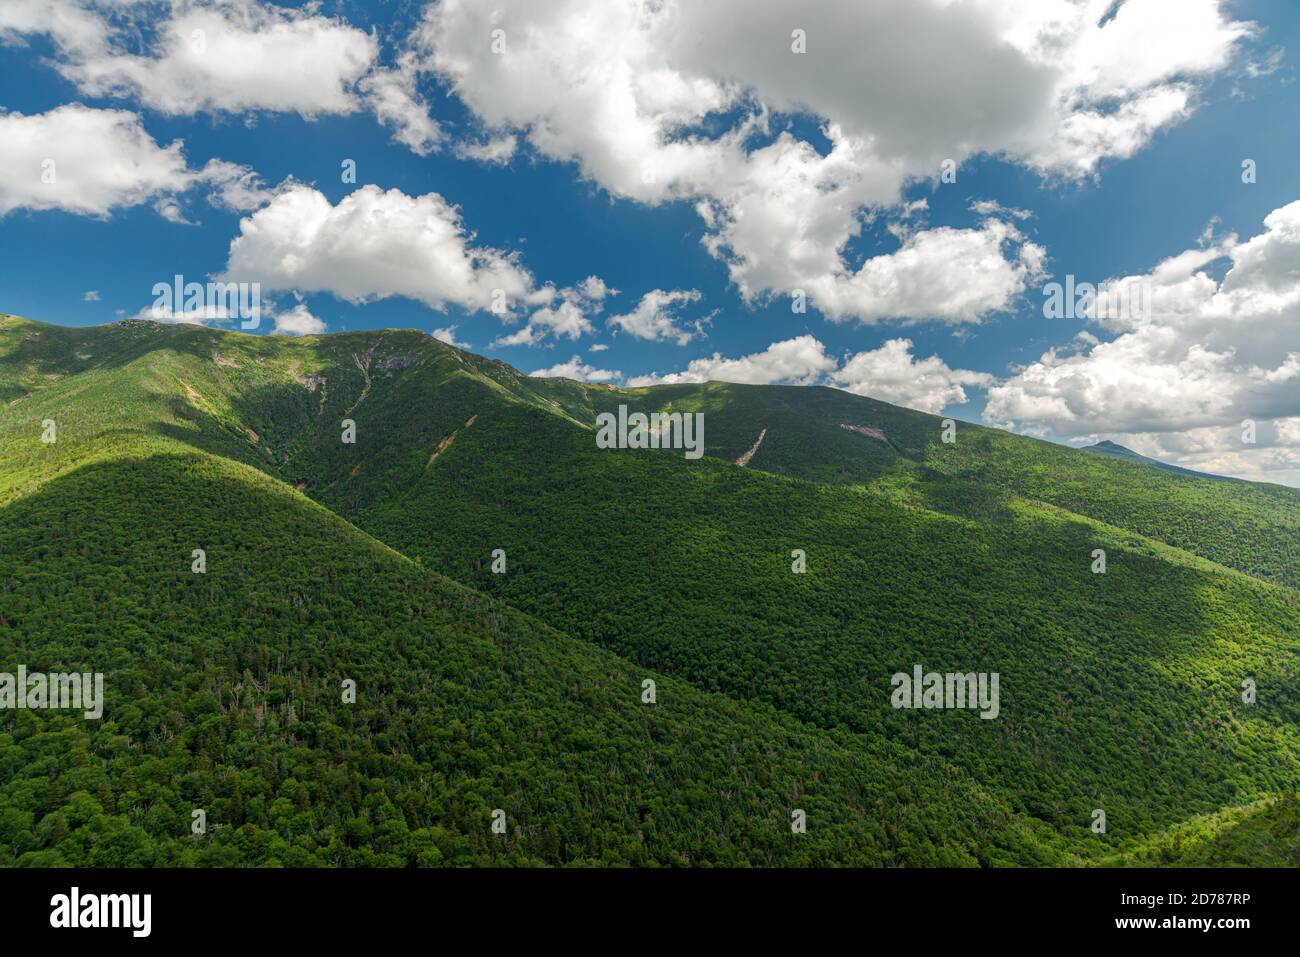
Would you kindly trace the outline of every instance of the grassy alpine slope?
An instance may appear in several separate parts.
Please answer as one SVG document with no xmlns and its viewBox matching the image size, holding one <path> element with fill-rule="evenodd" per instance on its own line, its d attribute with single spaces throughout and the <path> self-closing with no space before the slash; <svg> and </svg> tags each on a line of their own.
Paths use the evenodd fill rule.
<svg viewBox="0 0 1300 957">
<path fill-rule="evenodd" d="M 955 447 L 938 443 L 938 419 L 829 390 L 704 385 L 624 392 L 560 380 L 538 380 L 408 331 L 284 340 L 134 322 L 77 331 L 0 318 L 0 646 L 6 667 L 92 667 L 109 673 L 106 721 L 88 722 L 49 712 L 15 712 L 0 741 L 0 842 L 12 863 L 110 861 L 109 831 L 135 862 L 344 863 L 1069 863 L 1137 853 L 1183 822 L 1300 790 L 1300 605 L 1295 590 L 1213 564 L 1215 556 L 1266 579 L 1293 581 L 1294 490 L 1195 479 L 962 424 Z M 678 453 L 596 450 L 590 429 L 596 410 L 620 403 L 705 410 L 708 458 L 686 463 Z M 1001 716 L 892 710 L 888 676 L 917 663 L 936 670 L 1001 672 Z M 223 824 L 199 841 L 187 835 L 191 805 Z M 339 705 L 338 678 L 359 675 L 358 705 Z M 746 470 L 721 460 L 739 457 L 764 427 L 768 434 Z M 493 840 L 488 815 L 505 807 L 512 833 Z M 809 810 L 809 834 L 789 834 L 789 808 Z M 189 572 L 190 548 L 209 547 L 209 574 Z M 659 705 L 640 704 L 640 681 L 659 680 Z M 790 549 L 807 550 L 809 574 L 790 574 Z M 1108 574 L 1090 573 L 1092 548 L 1108 550 Z M 507 550 L 508 574 L 490 574 L 491 549 Z M 1258 681 L 1259 703 L 1241 703 L 1242 677 Z M 1108 834 L 1088 830 L 1095 807 L 1107 809 Z M 58 421 L 58 443 L 38 442 L 44 419 Z M 838 420 L 883 431 L 886 441 L 842 429 Z M 341 419 L 356 422 L 357 445 L 339 442 Z M 1233 541 L 1233 522 L 1266 532 Z"/>
</svg>

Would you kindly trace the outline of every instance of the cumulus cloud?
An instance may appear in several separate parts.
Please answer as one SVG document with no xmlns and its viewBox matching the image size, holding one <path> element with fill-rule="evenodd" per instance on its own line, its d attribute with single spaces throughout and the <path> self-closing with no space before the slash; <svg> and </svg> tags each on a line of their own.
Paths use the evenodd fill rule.
<svg viewBox="0 0 1300 957">
<path fill-rule="evenodd" d="M 725 358 L 715 352 L 711 357 L 692 360 L 684 371 L 675 373 L 642 375 L 629 379 L 627 384 L 632 387 L 660 384 L 699 383 L 713 380 L 752 384 L 769 384 L 779 382 L 798 384 L 812 384 L 824 374 L 837 368 L 836 360 L 827 353 L 823 344 L 810 334 L 771 344 L 764 351 L 733 359 Z"/>
<path fill-rule="evenodd" d="M 152 305 L 141 309 L 130 318 L 140 320 L 149 320 L 165 324 L 186 324 L 213 327 L 229 322 L 233 318 L 224 305 L 199 305 L 193 308 L 183 308 L 179 310 Z"/>
<path fill-rule="evenodd" d="M 209 162 L 205 168 L 204 179 L 214 187 L 208 199 L 214 206 L 237 213 L 253 210 L 270 201 L 278 190 L 268 189 L 255 171 L 249 168 L 217 159 Z M 289 178 L 282 187 L 286 187 L 293 181 Z"/>
<path fill-rule="evenodd" d="M 26 116 L 17 112 L 0 115 L 0 166 L 6 173 L 0 180 L 0 216 L 19 208 L 38 210 L 58 209 L 87 215 L 104 216 L 116 208 L 136 205 L 153 200 L 161 194 L 181 192 L 191 186 L 193 174 L 187 167 L 179 140 L 163 148 L 144 129 L 139 117 L 124 110 L 97 110 L 72 103 L 41 114 Z"/>
<path fill-rule="evenodd" d="M 553 306 L 546 306 L 537 310 L 530 315 L 526 324 L 514 333 L 499 337 L 493 341 L 492 346 L 536 345 L 551 336 L 576 339 L 595 330 L 578 300 L 563 299 Z"/>
<path fill-rule="evenodd" d="M 313 7 L 293 9 L 250 0 L 216 0 L 207 4 L 178 0 L 165 5 L 162 17 L 153 20 L 158 8 L 152 4 L 126 4 L 110 0 L 7 0 L 0 8 L 0 36 L 12 38 L 30 34 L 48 34 L 58 51 L 54 63 L 59 72 L 88 96 L 131 96 L 152 109 L 173 115 L 197 112 L 288 111 L 310 116 L 351 112 L 356 106 L 354 87 L 378 57 L 378 42 L 368 33 L 317 13 Z M 142 52 L 131 52 L 146 31 L 150 39 Z"/>
<path fill-rule="evenodd" d="M 997 381 L 995 376 L 985 373 L 951 368 L 937 355 L 918 360 L 912 354 L 913 342 L 907 339 L 893 339 L 874 350 L 860 352 L 850 357 L 828 377 L 831 383 L 847 391 L 930 413 L 937 413 L 950 404 L 962 404 L 969 401 L 964 386 L 990 387 Z"/>
<path fill-rule="evenodd" d="M 1088 438 L 1099 435 L 1142 437 L 1138 444 L 1184 455 L 1173 435 L 1200 436 L 1186 441 L 1221 442 L 1215 454 L 1259 459 L 1264 448 L 1248 448 L 1234 436 L 1246 418 L 1263 423 L 1300 416 L 1300 204 L 1300 200 L 1269 213 L 1261 233 L 1244 242 L 1234 236 L 1166 259 L 1146 275 L 1124 277 L 1114 282 L 1119 290 L 1137 286 L 1149 289 L 1146 309 L 1122 309 L 1095 319 L 1094 324 L 1107 339 L 1091 336 L 1051 350 L 990 391 L 985 416 L 992 423 L 1059 438 Z M 1210 264 L 1226 259 L 1229 267 L 1221 282 L 1207 272 Z M 1288 442 L 1291 431 L 1281 429 L 1278 442 Z"/>
<path fill-rule="evenodd" d="M 608 324 L 611 328 L 623 331 L 638 339 L 672 341 L 679 345 L 686 345 L 701 332 L 698 323 L 693 330 L 685 330 L 677 324 L 676 313 L 681 306 L 699 301 L 702 297 L 698 290 L 679 290 L 667 291 L 656 289 L 644 294 L 632 312 L 609 317 Z"/>
<path fill-rule="evenodd" d="M 188 168 L 180 139 L 164 147 L 149 135 L 137 114 L 117 109 L 97 109 L 70 103 L 40 114 L 0 113 L 0 168 L 6 172 L 0 180 L 0 217 L 17 209 L 54 210 L 105 218 L 116 209 L 151 203 L 165 219 L 180 223 L 188 222 L 176 197 L 194 187 L 207 184 L 229 205 L 261 188 L 255 174 L 246 167 L 215 159 L 199 170 Z"/>
<path fill-rule="evenodd" d="M 589 276 L 574 287 L 556 288 L 549 284 L 534 292 L 532 299 L 543 304 L 529 315 L 526 324 L 515 332 L 493 340 L 492 346 L 538 345 L 551 338 L 567 338 L 573 341 L 596 330 L 589 317 L 602 311 L 602 300 L 612 292 L 598 276 Z"/>
<path fill-rule="evenodd" d="M 457 340 L 455 334 L 457 327 L 455 324 L 447 327 L 437 328 L 431 333 L 432 337 L 448 345 L 461 349 L 466 350 L 470 348 L 469 344 Z"/>
<path fill-rule="evenodd" d="M 593 302 L 598 302 L 612 295 L 616 295 L 620 290 L 610 288 L 603 279 L 595 275 L 590 275 L 579 283 L 576 287 L 583 297 Z"/>
<path fill-rule="evenodd" d="M 390 67 L 379 63 L 380 46 L 374 35 L 319 12 L 317 3 L 297 9 L 261 0 L 160 0 L 150 3 L 127 0 L 6 0 L 0 7 L 0 42 L 21 42 L 28 36 L 45 34 L 54 44 L 53 66 L 87 97 L 129 97 L 163 114 L 295 112 L 307 118 L 350 113 L 364 107 L 393 132 L 394 139 L 422 157 L 439 148 L 445 135 L 419 90 L 420 61 L 410 50 L 398 54 Z M 485 143 L 485 159 L 498 162 L 508 152 L 503 138 Z"/>
<path fill-rule="evenodd" d="M 994 288 L 959 301 L 950 290 L 936 303 L 894 299 L 883 280 L 900 260 L 852 268 L 844 250 L 861 231 L 865 211 L 898 204 L 908 182 L 937 176 L 942 162 L 986 154 L 1004 156 L 1050 176 L 1088 177 L 1107 159 L 1126 157 L 1193 110 L 1199 85 L 1229 64 L 1252 27 L 1230 19 L 1221 0 L 1129 0 L 1101 24 L 1112 0 L 973 0 L 958 5 L 944 0 L 832 0 L 810 6 L 797 0 L 631 3 L 596 0 L 502 0 L 489 6 L 464 0 L 444 0 L 428 9 L 410 44 L 493 135 L 516 135 L 543 157 L 576 163 L 583 174 L 615 196 L 652 204 L 677 199 L 691 200 L 706 225 L 705 247 L 724 262 L 745 298 L 800 289 L 815 292 L 814 304 L 836 318 L 890 316 L 962 320 L 1002 307 L 1042 253 L 1009 231 L 966 237 L 938 234 L 952 255 L 973 257 L 959 272 L 980 274 L 994 249 L 1003 257 Z M 829 148 L 819 147 L 774 126 L 794 112 L 818 117 Z M 804 31 L 807 53 L 792 52 L 793 27 Z M 485 38 L 502 29 L 505 47 L 495 52 Z"/>
<path fill-rule="evenodd" d="M 94 10 L 90 0 L 9 0 L 0 6 L 0 42 L 21 43 L 26 35 L 46 34 L 52 37 L 57 45 L 65 51 L 95 49 L 102 43 L 106 31 L 104 19 Z"/>
<path fill-rule="evenodd" d="M 812 299 L 831 320 L 852 316 L 866 323 L 893 318 L 911 321 L 927 319 L 955 323 L 974 323 L 989 314 L 1008 309 L 1029 283 L 1040 277 L 1046 254 L 1041 246 L 1024 240 L 1019 231 L 1004 221 L 989 219 L 978 229 L 935 228 L 907 235 L 898 251 L 870 258 L 852 275 L 831 275 L 812 279 L 807 283 Z M 1020 245 L 1013 256 L 1004 255 L 1004 247 L 1013 242 Z"/>
<path fill-rule="evenodd" d="M 154 201 L 153 208 L 163 219 L 177 225 L 198 225 L 187 217 L 183 208 L 175 197 L 165 196 Z"/>
<path fill-rule="evenodd" d="M 334 204 L 318 189 L 288 180 L 271 192 L 262 207 L 240 221 L 239 234 L 230 244 L 223 280 L 259 282 L 266 291 L 325 292 L 355 304 L 401 296 L 443 312 L 450 306 L 471 312 L 490 311 L 507 324 L 523 322 L 519 328 L 494 340 L 492 346 L 537 345 L 556 339 L 577 339 L 596 330 L 590 319 L 610 291 L 600 278 L 592 275 L 574 287 L 557 288 L 553 283 L 538 284 L 515 254 L 475 243 L 458 210 L 437 193 L 415 196 L 366 184 Z"/>
<path fill-rule="evenodd" d="M 325 322 L 312 314 L 304 303 L 299 303 L 287 312 L 274 314 L 274 334 L 290 336 L 317 335 L 326 332 L 327 327 Z"/>
<path fill-rule="evenodd" d="M 517 137 L 512 134 L 491 137 L 478 142 L 461 140 L 455 144 L 454 151 L 459 158 L 497 165 L 503 165 L 509 162 L 516 153 L 518 145 Z"/>
<path fill-rule="evenodd" d="M 296 182 L 281 190 L 267 205 L 240 221 L 240 234 L 231 242 L 225 276 L 229 281 L 260 281 L 266 290 L 291 289 L 305 292 L 326 292 L 353 303 L 399 296 L 415 300 L 441 311 L 450 304 L 472 311 L 496 308 L 506 314 L 521 303 L 537 298 L 532 276 L 509 253 L 474 244 L 457 209 L 435 192 L 413 197 L 394 189 L 384 191 L 373 185 L 362 186 L 333 205 L 323 193 Z"/>
<path fill-rule="evenodd" d="M 550 378 L 561 377 L 590 382 L 610 382 L 617 381 L 622 377 L 622 373 L 616 370 L 608 370 L 596 368 L 582 361 L 580 356 L 575 355 L 568 361 L 531 372 L 529 376 Z"/>
<path fill-rule="evenodd" d="M 435 150 L 443 139 L 443 133 L 417 89 L 418 73 L 413 56 L 409 52 L 400 57 L 396 69 L 376 69 L 361 81 L 360 87 L 377 119 L 394 130 L 393 138 L 419 156 L 427 156 Z"/>
<path fill-rule="evenodd" d="M 1006 207 L 997 201 L 990 199 L 975 200 L 970 204 L 969 209 L 979 215 L 987 217 L 1010 217 L 1020 220 L 1026 220 L 1033 216 L 1032 211 L 1013 207 Z"/>
<path fill-rule="evenodd" d="M 890 339 L 876 349 L 846 356 L 842 364 L 828 354 L 823 344 L 810 334 L 774 343 L 763 351 L 732 360 L 716 354 L 691 361 L 683 372 L 634 376 L 627 383 L 630 387 L 680 383 L 700 383 L 713 380 L 753 384 L 790 383 L 800 385 L 826 384 L 860 395 L 935 414 L 948 405 L 968 402 L 965 387 L 988 388 L 998 381 L 995 376 L 985 373 L 951 368 L 938 355 L 919 359 L 912 355 L 913 343 L 906 339 Z"/>
</svg>

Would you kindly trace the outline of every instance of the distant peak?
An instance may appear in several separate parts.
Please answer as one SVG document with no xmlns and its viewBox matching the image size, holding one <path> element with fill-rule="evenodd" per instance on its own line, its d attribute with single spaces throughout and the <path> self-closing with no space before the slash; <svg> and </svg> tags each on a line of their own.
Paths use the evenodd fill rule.
<svg viewBox="0 0 1300 957">
<path fill-rule="evenodd" d="M 1228 477 L 1202 472 L 1163 462 L 1143 455 L 1109 440 L 1103 440 L 1093 445 L 1082 447 L 1082 450 L 1127 460 L 1177 474 L 1220 481 L 1239 481 Z"/>
</svg>

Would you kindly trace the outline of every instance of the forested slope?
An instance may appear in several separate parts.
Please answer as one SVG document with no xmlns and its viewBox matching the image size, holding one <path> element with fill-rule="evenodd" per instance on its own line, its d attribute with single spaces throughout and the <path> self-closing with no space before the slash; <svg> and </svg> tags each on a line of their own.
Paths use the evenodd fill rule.
<svg viewBox="0 0 1300 957">
<path fill-rule="evenodd" d="M 708 453 L 734 462 L 765 429 L 764 440 L 747 467 L 816 481 L 846 484 L 870 483 L 913 501 L 981 519 L 1003 495 L 1017 495 L 1050 504 L 1150 537 L 1260 578 L 1300 588 L 1300 490 L 1277 485 L 1224 481 L 1187 475 L 957 421 L 953 443 L 942 442 L 942 418 L 836 390 L 817 387 L 752 386 L 715 382 L 613 392 L 601 386 L 590 387 L 594 408 L 608 409 L 622 402 L 639 409 L 706 410 Z M 877 430 L 884 439 L 846 429 L 845 425 Z"/>
<path fill-rule="evenodd" d="M 1119 530 L 1022 499 L 1003 500 L 996 514 L 973 522 L 861 490 L 778 479 L 708 460 L 691 463 L 674 454 L 597 450 L 589 435 L 525 406 L 487 410 L 427 467 L 423 451 L 375 476 L 367 463 L 320 490 L 321 501 L 428 565 L 503 598 L 558 628 L 705 688 L 772 705 L 814 725 L 860 734 L 864 745 L 942 757 L 1065 834 L 1082 825 L 1095 807 L 1107 807 L 1113 835 L 1132 835 L 1239 800 L 1300 786 L 1300 697 L 1293 679 L 1300 659 L 1299 596 Z M 970 714 L 896 711 L 889 706 L 890 675 L 918 663 L 940 671 L 999 672 L 1004 696 L 1000 718 L 985 722 Z M 1239 685 L 1249 676 L 1266 689 L 1253 707 L 1242 703 Z M 490 571 L 493 547 L 510 556 L 506 575 Z M 1090 571 L 1095 548 L 1108 551 L 1106 574 Z M 793 549 L 806 552 L 808 573 L 791 572 Z"/>
<path fill-rule="evenodd" d="M 107 824 L 68 827 L 85 790 L 143 860 L 271 862 L 1050 863 L 1115 861 L 1192 818 L 1300 790 L 1300 605 L 1293 589 L 1256 580 L 1141 535 L 1144 509 L 1184 477 L 962 424 L 955 447 L 939 443 L 937 419 L 839 392 L 713 385 L 630 392 L 534 378 L 411 332 L 358 333 L 290 340 L 136 322 L 76 331 L 0 318 L 0 541 L 3 665 L 67 662 L 105 650 L 133 684 L 114 689 L 125 726 L 23 712 L 0 753 L 6 846 L 15 862 L 81 858 Z M 705 411 L 708 458 L 687 462 L 678 451 L 597 450 L 590 426 L 597 411 L 620 402 Z M 890 675 L 914 666 L 1000 673 L 1001 714 L 891 709 Z M 1257 547 L 1239 543 L 1242 566 L 1286 580 L 1288 513 L 1269 519 L 1270 487 L 1204 482 L 1251 492 L 1226 519 L 1265 525 Z M 1202 489 L 1153 514 L 1165 541 L 1183 524 L 1203 555 L 1224 526 L 1195 524 Z M 201 801 L 231 826 L 200 843 L 186 836 L 188 807 Z M 206 577 L 189 572 L 190 550 L 204 533 L 220 536 Z M 356 706 L 337 703 L 341 671 L 364 673 Z M 1076 512 L 1053 506 L 1073 481 L 1092 491 Z M 1131 504 L 1120 468 L 1156 473 Z M 501 806 L 512 821 L 509 841 L 491 836 L 486 815 Z M 762 427 L 770 431 L 748 469 L 731 465 Z M 790 808 L 809 810 L 809 834 L 790 834 Z M 640 703 L 644 677 L 659 681 L 659 704 Z M 885 432 L 888 442 L 840 428 L 839 419 Z M 58 421 L 58 443 L 39 442 L 43 421 Z M 1108 833 L 1090 831 L 1095 808 L 1107 810 Z M 1258 703 L 1241 701 L 1244 679 L 1258 683 Z M 1107 550 L 1106 574 L 1091 572 L 1095 548 Z M 792 550 L 806 552 L 807 573 L 791 572 Z M 493 549 L 506 552 L 506 573 L 491 572 Z M 219 766 L 226 754 L 257 784 Z M 385 821 L 402 839 L 375 840 Z M 166 780 L 192 783 L 159 797 Z"/>
<path fill-rule="evenodd" d="M 1105 866 L 1211 867 L 1248 867 L 1271 866 L 1300 867 L 1300 796 L 1293 793 L 1276 799 L 1266 799 L 1195 818 L 1174 827 L 1141 846 L 1104 861 Z"/>
<path fill-rule="evenodd" d="M 968 781 L 933 775 L 863 751 L 764 707 L 705 693 L 576 640 L 417 566 L 268 475 L 193 446 L 218 442 L 218 432 L 190 434 L 189 402 L 164 384 L 193 371 L 184 355 L 123 352 L 82 381 L 52 379 L 0 427 L 0 450 L 22 480 L 0 503 L 0 671 L 103 671 L 107 697 L 102 722 L 61 711 L 6 711 L 0 718 L 0 861 L 21 865 L 373 865 L 630 863 L 635 864 L 923 864 L 1028 863 L 1060 859 L 1059 841 Z M 45 416 L 64 423 L 55 444 L 39 442 Z M 807 812 L 808 833 L 790 833 L 792 810 Z M 190 834 L 194 809 L 207 812 L 207 834 Z M 193 548 L 206 550 L 206 573 L 192 571 Z M 491 832 L 492 811 L 507 814 L 505 835 Z M 644 679 L 657 681 L 655 704 L 642 703 Z M 342 680 L 357 681 L 356 703 L 343 702 Z"/>
</svg>

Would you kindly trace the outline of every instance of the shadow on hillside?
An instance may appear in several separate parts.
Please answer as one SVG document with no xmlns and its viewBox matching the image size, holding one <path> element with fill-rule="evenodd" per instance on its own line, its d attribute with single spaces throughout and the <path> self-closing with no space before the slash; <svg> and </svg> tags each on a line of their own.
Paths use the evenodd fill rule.
<svg viewBox="0 0 1300 957">
<path fill-rule="evenodd" d="M 218 418 L 173 395 L 163 397 L 177 422 L 158 424 L 159 433 L 193 448 L 236 459 L 290 482 L 392 546 L 569 632 L 702 687 L 765 704 L 812 725 L 888 737 L 913 735 L 926 754 L 957 763 L 983 784 L 1010 790 L 1036 816 L 1062 826 L 1092 794 L 1112 795 L 1134 820 L 1162 821 L 1229 802 L 1238 789 L 1295 778 L 1294 763 L 1275 740 L 1252 740 L 1224 700 L 1234 689 L 1228 673 L 1263 664 L 1247 654 L 1248 644 L 1271 648 L 1279 634 L 1262 627 L 1250 594 L 1217 590 L 1211 573 L 1136 552 L 1113 555 L 1106 577 L 1087 571 L 1096 533 L 1086 522 L 1022 521 L 1009 507 L 1009 492 L 944 477 L 917 485 L 926 507 L 979 520 L 970 526 L 842 490 L 788 483 L 716 462 L 686 462 L 678 453 L 596 450 L 591 436 L 552 414 L 503 404 L 483 383 L 456 382 L 435 391 L 421 374 L 374 376 L 363 401 L 364 375 L 338 357 L 324 367 L 325 397 L 289 380 L 224 395 L 230 410 Z M 912 664 L 1000 672 L 1005 696 L 1001 720 L 970 722 L 950 714 L 921 722 L 887 709 L 889 673 Z M 1232 633 L 1252 636 L 1209 673 L 1198 661 L 1209 640 Z M 510 574 L 491 576 L 488 555 L 498 546 L 510 552 Z M 793 547 L 807 550 L 811 573 L 798 579 L 788 570 Z M 458 428 L 462 437 L 431 469 L 431 453 Z M 343 417 L 357 422 L 357 444 L 340 441 Z"/>
<path fill-rule="evenodd" d="M 1135 552 L 1114 554 L 1106 576 L 1093 576 L 1086 566 L 1096 531 L 1071 520 L 965 525 L 845 490 L 784 482 L 710 461 L 688 462 L 676 454 L 596 449 L 589 434 L 531 407 L 487 413 L 431 471 L 422 469 L 428 446 L 410 447 L 426 424 L 411 422 L 409 392 L 374 390 L 378 412 L 357 421 L 388 426 L 374 447 L 392 468 L 367 477 L 359 502 L 393 501 L 374 513 L 340 512 L 383 541 L 582 639 L 611 647 L 637 663 L 732 697 L 761 703 L 812 726 L 865 737 L 885 754 L 896 741 L 914 744 L 917 767 L 954 767 L 1055 828 L 1087 827 L 1090 807 L 1106 806 L 1118 833 L 1132 834 L 1223 805 L 1250 789 L 1300 783 L 1286 740 L 1250 730 L 1279 724 L 1278 706 L 1263 703 L 1247 724 L 1225 701 L 1241 668 L 1284 690 L 1288 659 L 1252 657 L 1292 641 L 1260 625 L 1268 592 L 1216 593 L 1213 573 Z M 113 623 L 134 655 L 156 646 L 166 655 L 187 623 L 123 617 L 115 598 L 135 577 L 167 587 L 193 587 L 190 549 L 203 546 L 222 563 L 202 585 L 237 588 L 249 599 L 231 628 L 256 632 L 262 622 L 292 616 L 302 589 L 329 592 L 320 554 L 347 561 L 347 549 L 321 536 L 322 514 L 297 497 L 229 478 L 231 466 L 196 457 L 157 456 L 83 467 L 0 511 L 0 589 L 22 588 L 3 603 L 11 629 L 54 622 L 73 635 L 87 622 Z M 889 674 L 913 665 L 1001 673 L 1000 720 L 983 721 L 973 714 L 900 712 L 889 709 Z M 1243 638 L 1216 662 L 1222 672 L 1178 673 L 1211 638 L 1232 632 Z M 455 423 L 488 394 L 480 388 L 447 397 L 442 415 Z M 391 588 L 386 566 L 376 563 L 374 579 L 352 574 L 353 589 Z M 510 553 L 510 573 L 490 576 L 484 559 L 497 546 Z M 791 574 L 789 554 L 795 542 L 809 554 L 806 576 Z M 182 429 L 178 440 L 199 449 L 218 434 Z M 88 603 L 64 605 L 60 596 L 90 588 Z M 277 388 L 241 408 L 285 398 Z M 321 470 L 347 464 L 321 457 Z M 21 576 L 4 563 L 23 559 Z"/>
<path fill-rule="evenodd" d="M 1254 652 L 1244 642 L 1191 682 L 1178 672 L 1228 635 L 1251 634 L 1265 647 L 1282 638 L 1252 603 L 1251 583 L 1119 546 L 1108 536 L 1111 566 L 1105 576 L 1090 571 L 1099 532 L 1086 522 L 1003 507 L 998 522 L 959 523 L 850 490 L 784 482 L 715 462 L 686 462 L 679 455 L 595 449 L 588 436 L 548 434 L 542 420 L 467 436 L 430 476 L 362 516 L 365 530 L 451 576 L 494 594 L 570 634 L 611 648 L 641 665 L 735 697 L 759 701 L 818 727 L 907 736 L 909 716 L 887 709 L 890 673 L 913 665 L 1001 673 L 1005 705 L 1000 721 L 963 721 L 964 715 L 933 716 L 917 738 L 931 754 L 956 762 L 987 786 L 1011 786 L 1023 804 L 1055 825 L 1090 819 L 1078 802 L 1114 799 L 1133 827 L 1223 805 L 1254 778 L 1246 758 L 1258 744 L 1243 733 L 1218 730 L 1237 723 L 1230 669 L 1247 666 Z M 1290 756 L 1274 741 L 1260 781 L 1285 773 Z M 492 575 L 487 554 L 500 546 L 510 555 L 508 574 Z M 790 548 L 808 553 L 807 578 L 790 574 Z"/>
</svg>

